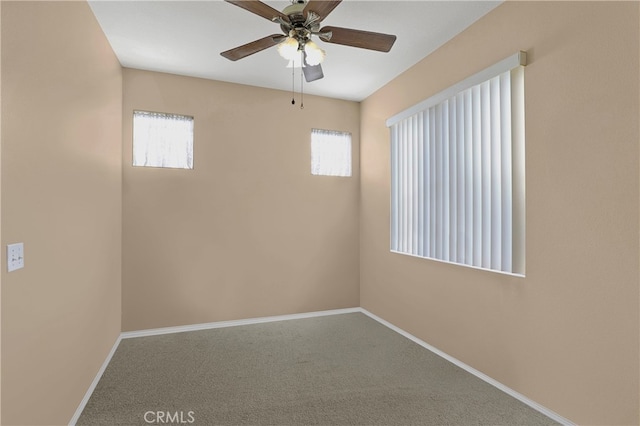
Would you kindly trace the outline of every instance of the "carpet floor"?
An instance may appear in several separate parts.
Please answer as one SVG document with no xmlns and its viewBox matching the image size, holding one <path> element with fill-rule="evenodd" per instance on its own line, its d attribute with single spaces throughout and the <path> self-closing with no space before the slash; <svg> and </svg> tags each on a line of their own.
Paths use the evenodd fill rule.
<svg viewBox="0 0 640 426">
<path fill-rule="evenodd" d="M 547 417 L 363 314 L 346 314 L 127 339 L 123 339 L 78 420 L 77 425 L 110 425 L 186 424 L 203 425 L 547 425 L 555 423 Z"/>
</svg>

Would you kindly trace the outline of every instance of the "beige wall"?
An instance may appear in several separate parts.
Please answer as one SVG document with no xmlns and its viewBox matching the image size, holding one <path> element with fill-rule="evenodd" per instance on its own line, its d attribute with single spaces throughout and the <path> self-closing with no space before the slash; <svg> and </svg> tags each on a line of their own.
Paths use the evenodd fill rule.
<svg viewBox="0 0 640 426">
<path fill-rule="evenodd" d="M 8 243 L 25 242 L 25 268 L 8 274 L 3 259 L 1 276 L 2 282 L 2 425 L 65 424 L 69 421 L 120 332 L 121 302 L 121 156 L 122 70 L 87 4 L 83 2 L 8 2 L 2 1 L 2 139 L 1 197 L 2 260 Z"/>
<path fill-rule="evenodd" d="M 137 70 L 124 69 L 123 142 L 123 331 L 359 306 L 358 232 L 359 182 L 359 103 L 307 96 L 304 111 L 290 104 L 291 93 L 233 84 Z M 136 109 L 194 115 L 194 170 L 183 170 L 132 167 L 132 113 Z M 353 144 L 353 177 L 349 178 L 310 175 L 310 131 L 313 127 L 351 132 Z"/>
<path fill-rule="evenodd" d="M 639 424 L 639 287 L 638 248 L 639 138 L 639 3 L 524 2 L 503 4 L 362 103 L 361 139 L 361 305 L 369 310 L 567 418 L 581 424 Z M 519 50 L 528 50 L 531 59 L 525 73 L 526 106 L 527 264 L 526 278 L 513 277 L 389 253 L 389 131 L 384 125 L 385 119 Z"/>
</svg>

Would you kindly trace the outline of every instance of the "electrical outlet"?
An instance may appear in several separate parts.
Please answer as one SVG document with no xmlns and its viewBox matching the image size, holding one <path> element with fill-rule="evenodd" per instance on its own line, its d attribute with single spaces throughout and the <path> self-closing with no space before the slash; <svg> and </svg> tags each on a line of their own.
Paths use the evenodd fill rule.
<svg viewBox="0 0 640 426">
<path fill-rule="evenodd" d="M 24 247 L 23 243 L 16 243 L 7 245 L 7 267 L 8 273 L 24 267 Z"/>
</svg>

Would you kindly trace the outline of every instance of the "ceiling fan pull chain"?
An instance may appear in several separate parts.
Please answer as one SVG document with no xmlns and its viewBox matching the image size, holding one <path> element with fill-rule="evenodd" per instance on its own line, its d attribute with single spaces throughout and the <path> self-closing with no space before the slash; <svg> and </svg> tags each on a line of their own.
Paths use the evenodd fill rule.
<svg viewBox="0 0 640 426">
<path fill-rule="evenodd" d="M 295 69 L 296 68 L 292 67 L 292 97 L 291 104 L 294 105 L 295 105 Z"/>
<path fill-rule="evenodd" d="M 304 88 L 303 90 L 304 84 L 304 78 L 303 74 L 304 58 L 303 51 L 301 51 L 301 65 L 300 69 L 301 85 L 301 102 L 300 109 L 304 109 Z"/>
</svg>

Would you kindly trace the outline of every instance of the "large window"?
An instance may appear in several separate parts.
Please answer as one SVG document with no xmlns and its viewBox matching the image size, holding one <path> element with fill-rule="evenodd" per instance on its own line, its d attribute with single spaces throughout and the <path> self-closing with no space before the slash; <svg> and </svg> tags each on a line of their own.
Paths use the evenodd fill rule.
<svg viewBox="0 0 640 426">
<path fill-rule="evenodd" d="M 524 74 L 525 54 L 520 52 L 388 120 L 387 124 L 391 130 L 391 250 L 395 252 L 496 271 L 524 275 Z"/>
<path fill-rule="evenodd" d="M 141 111 L 134 111 L 133 124 L 133 165 L 138 166 L 193 169 L 193 117 L 171 114 Z"/>
<path fill-rule="evenodd" d="M 351 164 L 352 160 L 351 153 L 352 149 L 351 144 L 351 133 L 328 130 L 312 129 L 311 136 L 311 171 L 313 175 L 338 176 L 351 176 L 352 172 Z"/>
</svg>

